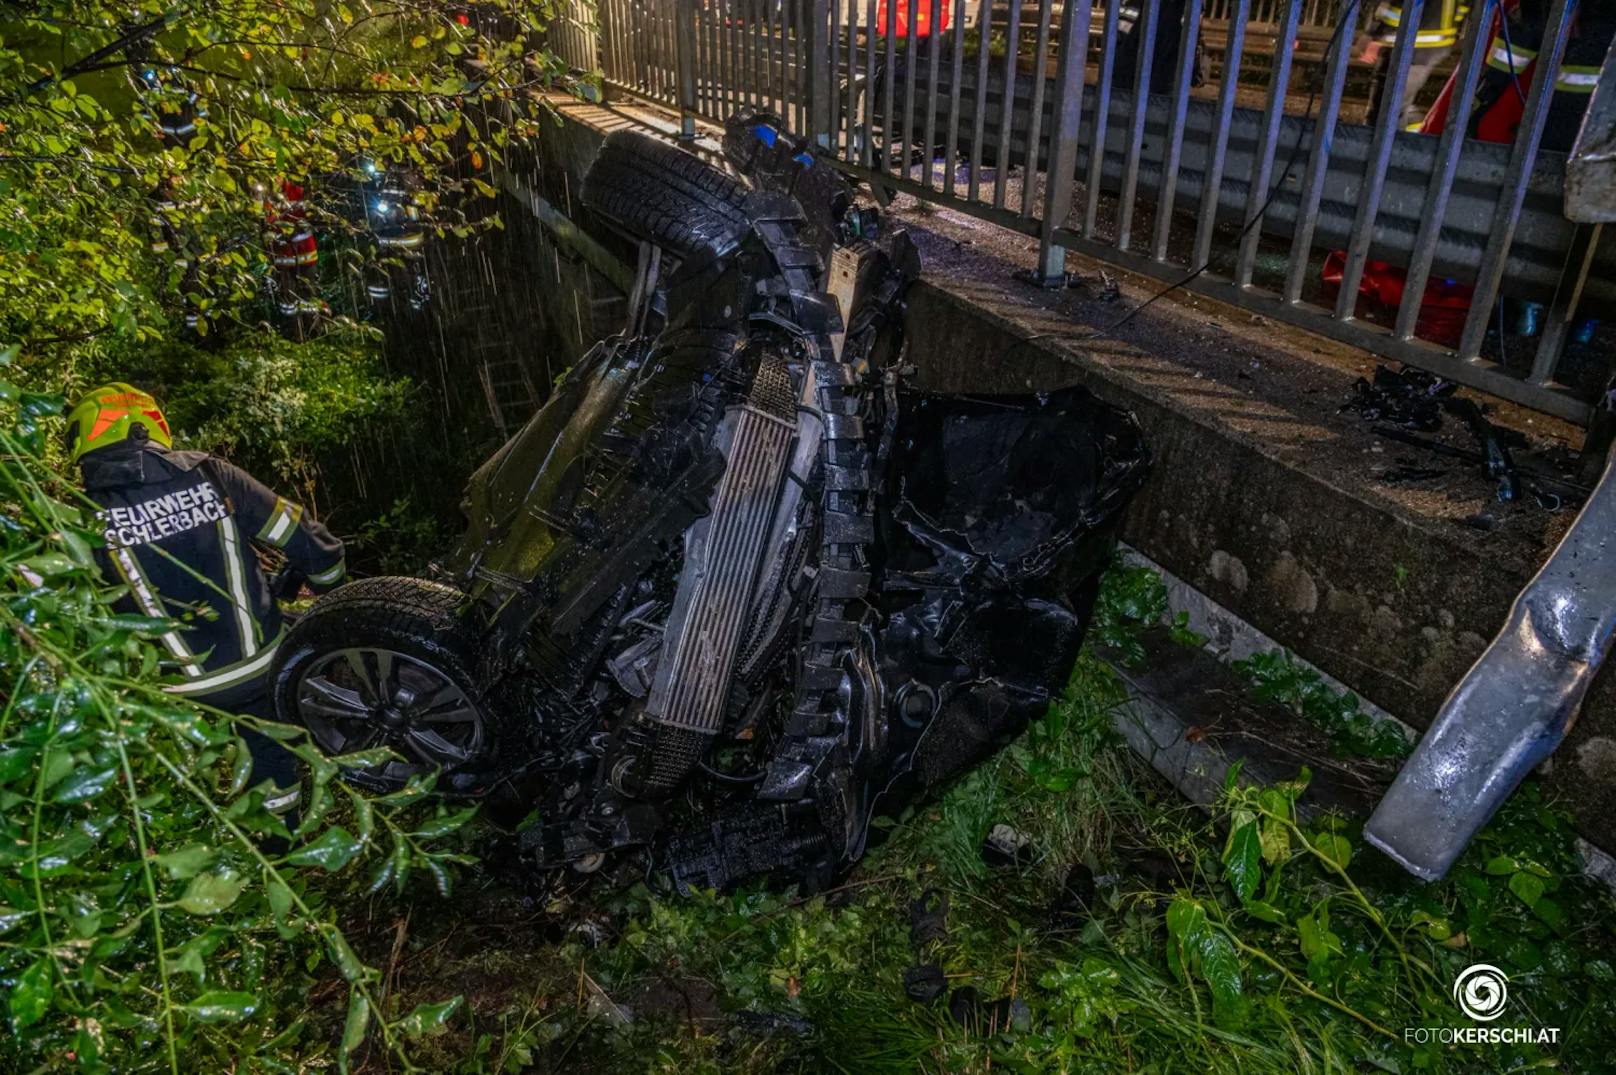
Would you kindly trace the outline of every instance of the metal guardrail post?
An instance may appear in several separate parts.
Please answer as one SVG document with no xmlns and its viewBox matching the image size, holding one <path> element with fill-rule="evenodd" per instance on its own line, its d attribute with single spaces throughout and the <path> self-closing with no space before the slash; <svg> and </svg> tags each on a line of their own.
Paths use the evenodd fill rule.
<svg viewBox="0 0 1616 1075">
<path fill-rule="evenodd" d="M 1040 250 L 1036 276 L 1043 286 L 1058 286 L 1065 281 L 1065 249 L 1054 241 L 1055 230 L 1060 226 L 1071 209 L 1082 115 L 1089 32 L 1092 19 L 1093 0 L 1076 0 L 1063 5 L 1056 78 L 1056 113 L 1047 159 L 1049 163 L 1040 231 Z M 1030 154 L 1035 159 L 1036 147 L 1030 147 Z"/>
<path fill-rule="evenodd" d="M 680 125 L 680 138 L 686 140 L 695 139 L 695 120 L 697 111 L 695 18 L 697 0 L 675 0 L 673 10 L 675 25 L 674 41 L 678 99 L 681 116 Z"/>
<path fill-rule="evenodd" d="M 833 77 L 836 42 L 830 31 L 830 0 L 813 0 L 808 6 L 809 18 L 806 55 L 809 69 L 808 104 L 809 126 L 808 136 L 815 144 L 826 149 L 834 149 L 834 90 Z"/>
</svg>

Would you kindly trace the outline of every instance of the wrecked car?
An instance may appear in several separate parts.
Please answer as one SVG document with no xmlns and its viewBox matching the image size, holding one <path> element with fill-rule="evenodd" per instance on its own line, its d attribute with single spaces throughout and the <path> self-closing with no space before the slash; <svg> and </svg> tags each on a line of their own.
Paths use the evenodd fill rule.
<svg viewBox="0 0 1616 1075">
<path fill-rule="evenodd" d="M 1081 643 L 1121 511 L 1144 476 L 1149 457 L 1133 417 L 1076 388 L 1035 396 L 942 396 L 913 388 L 903 348 L 903 299 L 920 266 L 908 238 L 859 201 L 839 173 L 764 114 L 732 120 L 724 138 L 725 167 L 632 131 L 610 136 L 585 181 L 583 204 L 643 245 L 629 331 L 600 343 L 578 361 L 540 411 L 469 479 L 466 534 L 430 579 L 374 578 L 354 582 L 316 602 L 283 644 L 273 678 L 278 709 L 333 756 L 388 745 L 393 758 L 350 772 L 351 780 L 387 790 L 435 772 L 440 793 L 515 798 L 526 816 L 519 845 L 538 867 L 592 872 L 615 860 L 665 871 L 681 886 L 723 887 L 755 875 L 823 887 L 863 854 L 875 819 L 943 786 L 1012 740 L 1064 685 Z"/>
</svg>

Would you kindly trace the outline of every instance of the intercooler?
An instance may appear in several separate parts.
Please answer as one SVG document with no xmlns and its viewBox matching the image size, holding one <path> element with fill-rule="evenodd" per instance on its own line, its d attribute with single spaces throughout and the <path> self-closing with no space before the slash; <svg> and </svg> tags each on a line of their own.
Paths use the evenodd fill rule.
<svg viewBox="0 0 1616 1075">
<path fill-rule="evenodd" d="M 685 557 L 645 715 L 647 721 L 662 726 L 645 791 L 654 794 L 678 787 L 722 725 L 732 673 L 749 619 L 753 591 L 771 546 L 769 539 L 796 432 L 796 406 L 788 368 L 782 356 L 763 354 L 746 402 L 728 410 L 717 434 L 718 448 L 726 458 L 725 472 L 711 498 L 709 514 L 691 527 L 686 536 Z"/>
</svg>

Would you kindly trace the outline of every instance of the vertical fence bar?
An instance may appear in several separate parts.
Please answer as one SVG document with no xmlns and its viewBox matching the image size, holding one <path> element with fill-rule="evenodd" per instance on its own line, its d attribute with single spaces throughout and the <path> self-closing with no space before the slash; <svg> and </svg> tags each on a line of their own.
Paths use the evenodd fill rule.
<svg viewBox="0 0 1616 1075">
<path fill-rule="evenodd" d="M 1086 185 L 1082 233 L 1085 238 L 1094 239 L 1097 218 L 1110 107 L 1110 102 L 1121 7 L 1121 0 L 1110 0 L 1107 7 L 1102 38 L 1102 52 L 1097 81 L 1088 173 Z M 1089 27 L 1085 27 L 1085 42 Z"/>
<path fill-rule="evenodd" d="M 964 55 L 966 4 L 965 0 L 953 0 L 953 20 L 951 44 L 950 93 L 948 126 L 945 135 L 944 164 L 945 171 L 943 189 L 949 197 L 956 196 L 957 180 L 956 158 L 957 160 Z"/>
<path fill-rule="evenodd" d="M 1309 261 L 1317 217 L 1354 40 L 1345 27 L 1349 18 L 1355 22 L 1359 0 L 1343 0 L 1342 29 L 1336 36 L 1328 60 L 1321 109 L 1313 123 L 1312 142 L 1297 211 L 1296 224 L 1282 296 L 1283 302 L 1298 302 L 1310 265 Z"/>
<path fill-rule="evenodd" d="M 1372 241 L 1387 169 L 1401 116 L 1401 98 L 1411 64 L 1424 2 L 1440 3 L 1444 0 L 1403 0 L 1403 12 L 1381 96 L 1363 181 L 1335 309 L 1335 316 L 1343 321 L 1355 317 L 1359 286 Z"/>
<path fill-rule="evenodd" d="M 1287 94 L 1293 50 L 1276 48 L 1271 71 L 1267 107 L 1260 132 L 1258 152 L 1254 161 L 1244 219 L 1245 232 L 1240 245 L 1234 280 L 1239 287 L 1250 287 L 1261 235 L 1261 219 L 1269 197 L 1269 190 Z M 1283 22 L 1277 38 L 1279 42 L 1294 42 L 1303 0 L 1287 0 Z M 1418 5 L 1421 0 L 1411 0 L 1411 5 Z"/>
<path fill-rule="evenodd" d="M 1440 137 L 1436 160 L 1426 193 L 1420 226 L 1413 247 L 1404 290 L 1395 322 L 1394 335 L 1400 339 L 1413 338 L 1425 288 L 1428 281 L 1463 145 L 1488 40 L 1488 29 L 1498 0 L 1478 0 L 1469 15 L 1461 48 L 1455 91 L 1450 104 L 1450 113 Z"/>
<path fill-rule="evenodd" d="M 828 31 L 823 25 L 819 28 L 826 33 L 822 46 L 818 52 L 824 55 L 829 75 L 823 84 L 828 104 L 826 129 L 829 133 L 828 147 L 834 155 L 838 147 L 840 129 L 839 114 L 841 110 L 841 100 L 836 91 L 836 77 L 840 67 L 839 55 L 842 8 L 845 0 L 828 0 Z"/>
<path fill-rule="evenodd" d="M 972 133 L 971 156 L 969 167 L 967 200 L 974 202 L 978 200 L 987 102 L 988 63 L 990 48 L 992 7 L 991 0 L 980 0 L 977 19 L 978 47 Z"/>
<path fill-rule="evenodd" d="M 883 156 L 881 170 L 883 174 L 896 171 L 897 164 L 893 154 L 894 133 L 897 128 L 895 110 L 896 47 L 894 30 L 896 21 L 893 6 L 890 2 L 886 12 L 886 21 L 880 29 L 885 39 L 884 56 L 884 66 L 882 78 L 884 103 L 883 120 Z"/>
<path fill-rule="evenodd" d="M 1072 206 L 1083 105 L 1083 97 L 1093 0 L 1067 0 L 1063 5 L 1057 63 L 1054 123 L 1051 130 L 1037 276 L 1046 286 L 1065 280 L 1065 250 L 1054 242 L 1055 231 L 1062 225 Z"/>
<path fill-rule="evenodd" d="M 936 4 L 947 0 L 925 0 L 933 7 L 928 9 L 928 32 L 925 39 L 928 58 L 928 84 L 921 154 L 923 173 L 922 182 L 924 189 L 932 189 L 935 168 L 934 155 L 939 76 L 939 59 L 941 35 L 934 18 Z"/>
<path fill-rule="evenodd" d="M 776 76 L 776 66 L 775 62 L 778 39 L 777 8 L 774 0 L 764 0 L 762 21 L 760 28 L 765 43 L 764 52 L 764 99 L 766 109 L 778 115 L 783 115 L 783 106 L 780 101 L 779 82 Z"/>
<path fill-rule="evenodd" d="M 696 87 L 695 11 L 698 0 L 676 0 L 676 54 L 678 70 L 679 104 L 681 115 L 680 138 L 693 139 L 695 135 L 695 118 L 699 109 Z"/>
<path fill-rule="evenodd" d="M 810 78 L 808 72 L 809 61 L 807 28 L 809 15 L 812 9 L 813 0 L 792 0 L 795 20 L 792 55 L 795 63 L 794 89 L 796 97 L 796 130 L 813 137 L 808 130 L 809 122 L 808 100 Z"/>
<path fill-rule="evenodd" d="M 1495 211 L 1489 242 L 1479 269 L 1474 296 L 1461 336 L 1458 354 L 1461 359 L 1477 359 L 1507 264 L 1507 256 L 1550 107 L 1556 81 L 1570 29 L 1568 14 L 1569 0 L 1554 0 L 1546 24 L 1545 37 L 1537 56 L 1534 74 L 1502 185 L 1503 190 Z"/>
<path fill-rule="evenodd" d="M 846 83 L 844 159 L 849 163 L 855 163 L 857 156 L 858 57 L 857 46 L 859 7 L 857 0 L 846 0 L 848 7 L 846 22 L 848 42 L 847 46 Z"/>
<path fill-rule="evenodd" d="M 765 108 L 763 64 L 765 37 L 763 31 L 763 12 L 770 0 L 749 0 L 750 6 L 747 28 L 751 50 L 752 104 L 754 108 Z"/>
<path fill-rule="evenodd" d="M 1189 0 L 1185 10 L 1174 84 L 1173 107 L 1163 160 L 1161 185 L 1157 203 L 1152 255 L 1157 262 L 1167 260 L 1185 124 L 1201 24 L 1202 0 Z"/>
<path fill-rule="evenodd" d="M 871 168 L 874 155 L 873 145 L 874 137 L 874 102 L 876 82 L 876 24 L 878 0 L 866 0 L 865 24 L 864 75 L 862 98 L 862 128 L 860 162 L 865 169 Z"/>
<path fill-rule="evenodd" d="M 811 12 L 805 48 L 809 65 L 809 102 L 811 121 L 810 141 L 824 148 L 834 149 L 834 117 L 836 101 L 833 91 L 832 72 L 835 53 L 830 0 L 810 0 L 809 7 Z"/>
<path fill-rule="evenodd" d="M 993 203 L 996 208 L 1002 209 L 1006 201 L 1014 128 L 1015 92 L 1019 44 L 1021 0 L 1009 0 L 1006 31 L 1006 54 L 1003 68 L 1001 113 L 995 162 L 995 185 Z"/>
<path fill-rule="evenodd" d="M 1119 195 L 1116 240 L 1117 248 L 1125 250 L 1130 246 L 1132 221 L 1136 201 L 1138 178 L 1145 139 L 1144 134 L 1149 102 L 1155 43 L 1160 17 L 1160 0 L 1145 0 L 1141 7 L 1141 20 L 1135 27 L 1138 48 L 1122 183 Z"/>
<path fill-rule="evenodd" d="M 1233 0 L 1234 11 L 1228 14 L 1228 27 L 1213 129 L 1211 152 L 1203 183 L 1202 197 L 1198 213 L 1196 236 L 1190 263 L 1192 268 L 1209 265 L 1211 257 L 1211 245 L 1216 225 L 1232 115 L 1236 99 L 1250 0 Z"/>
<path fill-rule="evenodd" d="M 1033 85 L 1021 196 L 1018 212 L 1021 218 L 1030 219 L 1035 201 L 1035 187 L 1039 169 L 1049 41 L 1054 0 L 1040 0 L 1033 69 Z M 1198 4 L 1201 0 L 1191 0 Z"/>
<path fill-rule="evenodd" d="M 903 163 L 900 174 L 906 179 L 912 178 L 913 144 L 913 122 L 918 74 L 917 66 L 918 50 L 915 45 L 913 18 L 909 18 L 905 28 L 903 56 L 904 78 L 904 105 L 901 120 L 900 151 Z M 897 16 L 893 14 L 889 32 L 896 28 Z M 889 6 L 889 12 L 897 5 L 893 4 Z"/>
</svg>

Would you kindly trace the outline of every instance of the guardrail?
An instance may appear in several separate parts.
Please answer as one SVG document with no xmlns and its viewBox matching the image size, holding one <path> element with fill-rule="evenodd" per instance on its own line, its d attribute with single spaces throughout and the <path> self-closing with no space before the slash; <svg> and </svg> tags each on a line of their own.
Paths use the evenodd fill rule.
<svg viewBox="0 0 1616 1075">
<path fill-rule="evenodd" d="M 697 117 L 720 121 L 742 108 L 771 109 L 883 194 L 901 190 L 1039 238 L 1038 277 L 1059 281 L 1070 249 L 1578 422 L 1586 422 L 1611 373 L 1610 347 L 1565 345 L 1579 319 L 1616 301 L 1616 251 L 1595 225 L 1575 224 L 1565 217 L 1566 153 L 1542 147 L 1574 0 L 1554 0 L 1514 141 L 1500 144 L 1466 137 L 1474 88 L 1489 61 L 1489 30 L 1499 0 L 1475 0 L 1454 53 L 1456 91 L 1448 124 L 1437 136 L 1399 129 L 1401 93 L 1414 63 L 1421 0 L 1406 0 L 1394 45 L 1379 72 L 1359 58 L 1360 33 L 1375 20 L 1368 0 L 996 0 L 568 0 L 553 46 L 578 69 L 600 69 L 608 87 L 678 108 L 691 134 Z M 1349 72 L 1362 92 L 1365 69 L 1382 81 L 1371 123 L 1348 122 Z M 1536 334 L 1505 324 L 1505 302 L 1524 324 L 1536 316 Z M 1205 79 L 1205 53 L 1216 49 L 1216 75 Z"/>
</svg>

